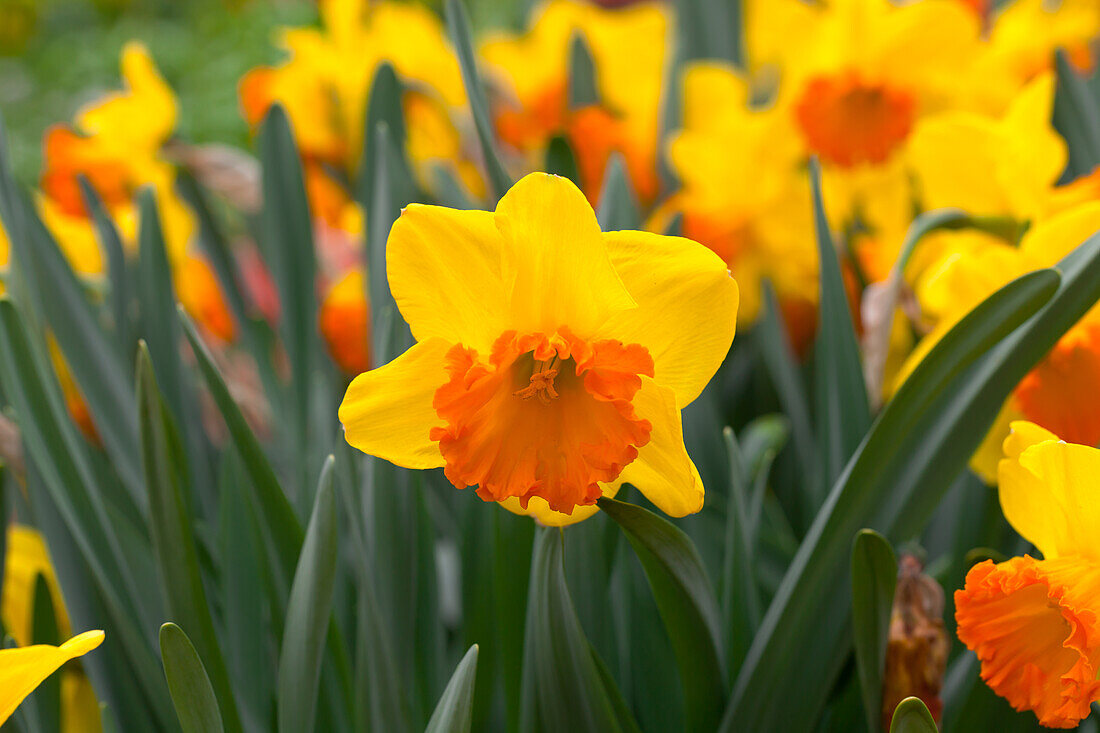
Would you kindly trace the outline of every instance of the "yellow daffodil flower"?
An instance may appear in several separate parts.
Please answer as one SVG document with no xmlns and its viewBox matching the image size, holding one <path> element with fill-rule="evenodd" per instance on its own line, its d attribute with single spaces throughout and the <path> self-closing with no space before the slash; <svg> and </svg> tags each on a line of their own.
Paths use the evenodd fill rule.
<svg viewBox="0 0 1100 733">
<path fill-rule="evenodd" d="M 669 36 L 672 24 L 668 8 L 655 2 L 641 2 L 622 9 L 604 9 L 583 0 L 549 0 L 534 11 L 527 32 L 518 36 L 499 34 L 481 45 L 481 55 L 501 93 L 494 106 L 496 126 L 501 139 L 524 157 L 527 168 L 541 168 L 547 142 L 555 135 L 564 135 L 570 142 L 576 156 L 582 187 L 592 202 L 598 196 L 605 167 L 612 152 L 622 153 L 635 190 L 644 203 L 652 202 L 658 193 L 657 156 L 661 93 L 669 55 Z M 577 33 L 585 39 L 593 58 L 599 104 L 570 110 L 568 95 L 571 40 Z"/>
<path fill-rule="evenodd" d="M 0 614 L 5 628 L 19 646 L 43 650 L 39 655 L 27 655 L 28 660 L 39 659 L 46 663 L 56 654 L 53 647 L 31 647 L 33 636 L 34 604 L 37 579 L 40 575 L 45 580 L 55 613 L 58 631 L 64 638 L 71 634 L 70 621 L 44 541 L 38 532 L 27 526 L 12 524 L 7 529 L 3 579 L 3 586 L 0 590 Z M 65 733 L 93 733 L 101 729 L 99 708 L 89 681 L 82 671 L 75 667 L 64 670 L 61 683 L 62 695 L 62 728 Z M 11 708 L 4 712 L 9 703 L 4 694 L 8 688 L 3 681 L 5 672 L 3 655 L 8 651 L 0 651 L 0 724 L 11 711 L 41 680 L 36 681 L 21 697 L 10 702 Z M 42 679 L 52 671 L 47 670 Z"/>
<path fill-rule="evenodd" d="M 870 228 L 895 231 L 911 218 L 912 203 L 903 151 L 915 123 L 925 115 L 951 107 L 961 89 L 958 69 L 968 63 L 977 48 L 980 27 L 973 13 L 957 0 L 929 0 L 901 5 L 884 0 L 833 0 L 812 5 L 809 20 L 804 12 L 781 14 L 774 11 L 749 15 L 748 37 L 758 46 L 780 54 L 781 78 L 778 95 L 780 105 L 790 111 L 807 152 L 822 160 L 825 197 L 831 220 L 839 228 L 857 217 Z"/>
<path fill-rule="evenodd" d="M 457 210 L 412 204 L 393 226 L 387 246 L 388 281 L 398 306 L 418 343 L 390 363 L 354 379 L 338 412 L 349 442 L 360 450 L 408 468 L 442 468 L 455 487 L 477 486 L 478 496 L 553 526 L 574 523 L 594 514 L 598 497 L 615 494 L 621 482 L 633 483 L 665 513 L 678 517 L 701 509 L 704 486 L 684 448 L 679 410 L 696 398 L 726 355 L 734 335 L 738 290 L 722 259 L 691 240 L 634 231 L 602 232 L 586 197 L 568 179 L 537 173 L 523 178 L 500 200 L 495 212 Z"/>
<path fill-rule="evenodd" d="M 68 661 L 84 655 L 98 647 L 104 639 L 104 632 L 99 630 L 85 632 L 66 641 L 61 646 L 41 645 L 0 650 L 0 724 L 4 724 L 21 702 L 29 695 L 47 678 Z M 86 727 L 75 730 L 91 730 Z"/>
<path fill-rule="evenodd" d="M 370 369 L 370 315 L 369 304 L 366 299 L 366 287 L 362 268 L 352 268 L 335 283 L 323 297 L 319 310 L 319 330 L 327 345 L 332 358 L 345 373 L 355 375 Z"/>
<path fill-rule="evenodd" d="M 968 89 L 959 102 L 971 108 L 995 114 L 1003 111 L 1023 86 L 1042 73 L 1052 69 L 1055 50 L 1060 48 L 1066 51 L 1072 64 L 1083 71 L 1092 70 L 1094 62 L 1089 45 L 1100 33 L 1100 5 L 1093 0 L 1062 0 L 1052 3 L 1045 0 L 1013 0 L 1002 4 L 991 19 L 989 31 L 972 65 L 967 69 Z"/>
<path fill-rule="evenodd" d="M 463 111 L 466 98 L 457 60 L 449 46 L 440 19 L 430 10 L 410 3 L 386 1 L 368 4 L 365 0 L 321 0 L 321 28 L 284 29 L 280 42 L 290 57 L 277 67 L 255 67 L 240 82 L 240 99 L 246 120 L 256 128 L 272 104 L 278 101 L 286 109 L 307 168 L 307 176 L 324 175 L 322 163 L 353 174 L 359 162 L 370 84 L 380 64 L 389 61 L 407 88 L 404 98 L 410 155 L 425 181 L 429 164 L 453 165 L 461 180 L 477 195 L 482 187 L 475 165 L 466 154 L 452 118 Z"/>
<path fill-rule="evenodd" d="M 683 128 L 671 138 L 668 156 L 683 188 L 663 206 L 649 228 L 657 228 L 671 213 L 681 212 L 684 235 L 705 245 L 722 257 L 741 288 L 740 323 L 751 324 L 760 313 L 762 280 L 770 277 L 782 303 L 795 309 L 800 302 L 812 322 L 817 304 L 817 262 L 808 178 L 802 165 L 802 152 L 790 116 L 776 107 L 758 108 L 750 107 L 748 85 L 732 68 L 716 64 L 693 64 L 685 72 Z"/>
<path fill-rule="evenodd" d="M 999 466 L 999 497 L 1005 517 L 1022 536 L 1032 542 L 1042 554 L 1042 560 L 1026 555 L 995 564 L 989 559 L 973 567 L 967 575 L 964 589 L 955 592 L 956 617 L 959 638 L 979 656 L 982 679 L 1017 710 L 1032 710 L 1044 727 L 1073 728 L 1089 714 L 1091 704 L 1100 698 L 1100 545 L 1096 540 L 1100 525 L 1100 509 L 1095 480 L 1100 468 L 1100 451 L 1091 446 L 1061 442 L 1053 433 L 1029 422 L 1015 422 L 1004 444 L 1004 457 Z"/>
</svg>

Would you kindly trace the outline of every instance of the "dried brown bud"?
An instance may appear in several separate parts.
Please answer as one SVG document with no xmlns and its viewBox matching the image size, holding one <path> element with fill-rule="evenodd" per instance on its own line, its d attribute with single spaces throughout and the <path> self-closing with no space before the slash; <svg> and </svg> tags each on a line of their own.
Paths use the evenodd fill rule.
<svg viewBox="0 0 1100 733">
<path fill-rule="evenodd" d="M 913 555 L 906 554 L 901 557 L 889 632 L 883 687 L 882 713 L 883 729 L 888 731 L 891 718 L 896 707 L 904 698 L 911 696 L 920 697 L 938 722 L 942 709 L 941 690 L 945 673 L 949 646 L 943 622 L 944 604 L 944 590 L 934 579 L 924 573 L 921 561 Z"/>
</svg>

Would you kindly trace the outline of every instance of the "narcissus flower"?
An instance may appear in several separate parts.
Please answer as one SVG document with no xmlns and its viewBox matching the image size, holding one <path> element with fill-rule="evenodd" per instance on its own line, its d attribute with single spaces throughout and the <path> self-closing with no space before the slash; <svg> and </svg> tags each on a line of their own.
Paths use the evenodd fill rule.
<svg viewBox="0 0 1100 733">
<path fill-rule="evenodd" d="M 750 106 L 748 85 L 731 67 L 709 63 L 690 65 L 685 73 L 683 129 L 672 137 L 668 156 L 683 188 L 660 208 L 649 228 L 660 229 L 665 218 L 678 211 L 683 215 L 683 234 L 713 249 L 727 264 L 740 285 L 742 297 L 739 315 L 742 324 L 751 324 L 760 312 L 762 280 L 770 278 L 783 305 L 801 304 L 812 322 L 817 310 L 817 263 L 809 184 L 793 122 L 786 112 L 773 106 L 761 108 Z"/>
<path fill-rule="evenodd" d="M 41 195 L 36 199 L 40 214 L 77 274 L 91 278 L 105 275 L 105 260 L 90 213 L 85 206 L 78 180 L 83 175 L 95 189 L 118 230 L 128 254 L 136 255 L 139 220 L 137 195 L 142 188 L 151 188 L 160 218 L 167 253 L 179 299 L 197 321 L 224 338 L 232 338 L 234 325 L 217 280 L 189 250 L 197 228 L 195 217 L 175 190 L 176 169 L 160 152 L 174 131 L 179 107 L 171 89 L 158 72 L 147 48 L 133 41 L 123 48 L 120 65 L 126 89 L 103 96 L 77 112 L 72 126 L 56 125 L 46 132 L 43 147 L 44 168 L 40 180 Z"/>
<path fill-rule="evenodd" d="M 70 620 L 43 537 L 35 530 L 25 525 L 13 524 L 7 528 L 2 590 L 0 588 L 0 617 L 6 630 L 22 648 L 33 644 L 33 628 L 35 613 L 36 585 L 40 576 L 46 584 L 54 611 L 56 625 L 60 635 L 65 638 L 71 634 Z M 62 730 L 66 733 L 92 733 L 101 729 L 99 707 L 89 680 L 79 667 L 69 666 L 62 672 L 61 685 L 62 710 L 61 715 Z M 3 687 L 0 683 L 0 708 L 3 708 Z M 0 681 L 4 674 L 2 657 L 0 657 Z M 0 724 L 5 716 L 0 713 Z"/>
<path fill-rule="evenodd" d="M 697 397 L 728 352 L 735 330 L 738 289 L 721 258 L 692 240 L 634 231 L 602 232 L 586 198 L 568 179 L 533 173 L 514 185 L 491 213 L 410 204 L 392 228 L 387 248 L 387 274 L 393 294 L 418 343 L 391 363 L 355 378 L 339 411 L 348 441 L 360 450 L 409 468 L 442 468 L 455 487 L 477 486 L 478 496 L 551 525 L 573 524 L 593 514 L 600 495 L 614 495 L 622 481 L 634 484 L 663 511 L 676 517 L 700 510 L 704 498 L 702 482 L 684 448 L 679 410 Z"/>
<path fill-rule="evenodd" d="M 499 94 L 494 107 L 496 127 L 502 141 L 524 156 L 529 167 L 541 168 L 547 143 L 554 135 L 563 135 L 570 142 L 577 160 L 582 187 L 592 202 L 598 194 L 606 166 L 612 151 L 622 153 L 636 193 L 645 204 L 652 201 L 658 193 L 657 158 L 661 92 L 667 63 L 672 18 L 664 5 L 648 1 L 617 9 L 605 9 L 580 0 L 550 0 L 534 11 L 527 33 L 519 36 L 499 35 L 482 44 L 481 53 L 491 78 L 496 78 Z M 570 54 L 573 37 L 580 34 L 592 54 L 598 102 L 571 108 L 569 96 Z"/>
<path fill-rule="evenodd" d="M 1073 728 L 1089 714 L 1091 703 L 1100 699 L 1100 545 L 1096 540 L 1100 525 L 1100 504 L 1095 481 L 1100 468 L 1100 451 L 1093 447 L 1062 442 L 1053 434 L 1031 423 L 1015 422 L 1003 448 L 1005 456 L 999 467 L 1000 502 L 1006 519 L 1044 555 L 1042 560 L 1027 555 L 996 564 L 987 560 L 970 569 L 963 589 L 954 593 L 959 638 L 979 656 L 982 679 L 1017 710 L 1032 710 L 1045 727 Z"/>
<path fill-rule="evenodd" d="M 322 300 L 319 311 L 319 329 L 335 362 L 345 373 L 355 375 L 370 369 L 370 313 L 366 295 L 366 285 L 362 270 L 357 268 L 350 270 L 327 291 Z"/>
<path fill-rule="evenodd" d="M 911 202 L 903 151 L 915 123 L 925 115 L 950 107 L 962 89 L 958 69 L 965 66 L 976 50 L 980 25 L 972 12 L 955 0 L 935 0 L 898 4 L 883 0 L 838 0 L 810 5 L 779 0 L 779 4 L 802 5 L 798 12 L 749 14 L 749 39 L 778 57 L 782 72 L 778 95 L 780 105 L 790 110 L 808 154 L 816 155 L 822 162 L 827 204 L 836 227 L 844 226 L 857 216 L 872 229 L 894 228 L 911 217 Z"/>
<path fill-rule="evenodd" d="M 412 4 L 386 1 L 368 4 L 365 0 L 323 0 L 320 4 L 322 27 L 284 29 L 280 42 L 290 57 L 278 66 L 254 68 L 240 82 L 240 97 L 243 114 L 251 126 L 257 127 L 272 104 L 281 102 L 290 119 L 306 166 L 307 177 L 322 175 L 328 165 L 350 176 L 359 165 L 364 120 L 372 78 L 381 64 L 389 61 L 405 86 L 404 103 L 410 152 L 419 172 L 426 178 L 429 164 L 453 166 L 458 177 L 477 194 L 482 183 L 471 160 L 466 156 L 451 117 L 465 106 L 466 98 L 457 60 L 450 48 L 440 20 L 432 11 Z"/>
<path fill-rule="evenodd" d="M 0 650 L 0 724 L 5 723 L 21 702 L 29 695 L 47 678 L 68 661 L 84 655 L 98 647 L 104 639 L 104 632 L 98 630 L 85 632 L 66 641 L 61 646 L 41 645 Z"/>
</svg>

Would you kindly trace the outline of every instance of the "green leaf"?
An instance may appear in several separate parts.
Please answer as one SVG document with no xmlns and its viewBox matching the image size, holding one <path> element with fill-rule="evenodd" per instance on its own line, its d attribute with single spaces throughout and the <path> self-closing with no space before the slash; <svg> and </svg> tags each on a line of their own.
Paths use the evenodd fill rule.
<svg viewBox="0 0 1100 733">
<path fill-rule="evenodd" d="M 820 298 L 818 331 L 815 343 L 815 391 L 817 410 L 817 435 L 823 464 L 819 475 L 825 479 L 822 491 L 836 479 L 866 434 L 871 422 L 867 393 L 853 319 L 826 214 L 822 194 L 820 167 L 816 159 L 811 159 L 810 172 L 817 245 L 820 264 Z"/>
<path fill-rule="evenodd" d="M 506 669 L 521 669 L 523 664 L 526 620 L 528 616 L 527 601 L 530 589 L 532 560 L 536 533 L 535 523 L 528 518 L 497 510 L 490 512 L 492 544 L 491 551 L 491 570 L 494 590 L 490 608 L 484 603 L 486 621 L 482 625 L 494 643 L 499 644 L 501 665 Z M 508 730 L 513 731 L 519 729 L 523 695 L 522 689 L 523 675 L 502 674 Z M 462 548 L 463 561 L 474 549 L 485 545 L 471 532 Z M 486 519 L 484 508 L 475 504 L 470 511 Z M 472 579 L 466 583 L 472 588 L 470 594 L 477 598 L 477 581 Z"/>
<path fill-rule="evenodd" d="M 121 643 L 138 682 L 157 715 L 162 715 L 168 704 L 166 692 L 157 680 L 157 665 L 147 638 L 141 632 L 138 610 L 144 600 L 126 562 L 120 539 L 121 517 L 117 511 L 109 511 L 105 501 L 105 491 L 98 481 L 82 442 L 68 416 L 58 385 L 38 343 L 32 345 L 22 315 L 10 300 L 0 297 L 0 383 L 17 416 L 24 448 L 51 500 L 55 504 L 70 538 L 81 554 L 109 616 L 110 628 Z M 148 553 L 150 549 L 136 541 L 127 545 L 126 552 L 137 554 Z M 131 528 L 132 536 L 141 536 Z"/>
<path fill-rule="evenodd" d="M 552 731 L 599 731 L 616 732 L 621 730 L 613 703 L 606 690 L 575 612 L 565 580 L 562 562 L 562 542 L 560 529 L 547 528 L 540 531 L 533 559 L 527 623 L 530 665 L 525 665 L 525 671 L 531 675 L 541 729 Z"/>
<path fill-rule="evenodd" d="M 108 340 L 80 283 L 54 238 L 38 218 L 32 206 L 21 198 L 14 204 L 22 209 L 25 238 L 11 238 L 14 254 L 25 276 L 25 282 L 58 343 L 73 376 L 92 413 L 97 430 L 117 473 L 135 506 L 144 508 L 140 469 L 137 458 L 138 433 L 134 398 L 127 381 L 131 372 Z"/>
<path fill-rule="evenodd" d="M 742 50 L 741 3 L 722 0 L 680 0 L 677 4 L 682 53 L 685 61 L 698 60 L 722 60 L 738 66 L 741 62 Z"/>
<path fill-rule="evenodd" d="M 738 669 L 760 624 L 762 603 L 757 585 L 754 562 L 754 530 L 751 523 L 748 493 L 751 475 L 732 428 L 726 427 L 723 431 L 729 458 L 730 492 L 727 501 L 727 519 L 723 564 L 722 593 L 722 611 L 723 627 L 726 633 L 725 658 L 731 670 Z"/>
<path fill-rule="evenodd" d="M 366 113 L 363 123 L 362 157 L 359 163 L 356 185 L 356 197 L 364 211 L 369 211 L 375 199 L 374 189 L 379 156 L 384 153 L 379 148 L 377 132 L 379 125 L 384 124 L 389 130 L 390 142 L 398 152 L 399 159 L 406 172 L 409 168 L 405 153 L 405 123 L 402 105 L 403 87 L 395 72 L 393 65 L 388 60 L 378 65 L 371 82 Z"/>
<path fill-rule="evenodd" d="M 793 444 L 801 481 L 794 496 L 782 496 L 787 514 L 797 529 L 802 530 L 808 525 L 816 509 L 812 489 L 820 474 L 820 461 L 806 394 L 798 365 L 783 323 L 777 299 L 770 283 L 765 282 L 763 315 L 756 331 L 763 360 L 777 394 L 784 413 L 790 421 Z"/>
<path fill-rule="evenodd" d="M 742 668 L 722 728 L 730 731 L 733 725 L 750 729 L 807 729 L 817 717 L 848 653 L 851 641 L 848 556 L 851 538 L 860 527 L 876 528 L 891 539 L 906 538 L 919 531 L 983 437 L 1007 395 L 1023 375 L 1100 296 L 1100 237 L 1091 240 L 1087 257 L 1080 250 L 1063 260 L 1064 280 L 1052 269 L 1027 274 L 991 295 L 940 341 L 888 404 L 828 496 L 781 583 Z M 793 706 L 782 690 L 799 689 L 799 704 Z"/>
<path fill-rule="evenodd" d="M 185 312 L 180 307 L 178 315 L 208 389 L 226 424 L 230 437 L 242 459 L 249 481 L 244 483 L 254 491 L 253 501 L 263 514 L 262 529 L 267 538 L 266 544 L 272 556 L 272 570 L 278 598 L 286 597 L 303 539 L 303 530 L 257 438 L 247 422 L 219 372 L 208 349 Z"/>
<path fill-rule="evenodd" d="M 1056 128 L 1065 138 L 1068 146 L 1069 162 L 1067 173 L 1071 179 L 1089 173 L 1100 164 L 1100 102 L 1086 82 L 1071 65 L 1063 48 L 1056 51 L 1057 86 L 1053 112 L 1053 121 Z"/>
<path fill-rule="evenodd" d="M 60 636 L 57 619 L 49 587 L 44 576 L 39 573 L 35 575 L 32 626 L 32 644 L 47 644 L 57 646 L 64 641 Z M 39 723 L 44 731 L 61 731 L 62 704 L 61 675 L 51 675 L 36 688 L 33 694 L 34 703 L 37 710 Z"/>
<path fill-rule="evenodd" d="M 882 688 L 890 621 L 898 570 L 896 555 L 887 540 L 874 530 L 864 529 L 856 535 L 852 550 L 852 617 L 856 661 L 869 731 L 878 730 L 881 709 Z"/>
<path fill-rule="evenodd" d="M 137 390 L 141 427 L 142 460 L 148 497 L 151 534 L 168 615 L 191 630 L 212 672 L 226 726 L 231 731 L 242 730 L 228 672 L 216 635 L 199 567 L 198 552 L 192 529 L 194 525 L 184 491 L 189 490 L 186 464 L 183 459 L 178 430 L 165 407 L 153 373 L 151 358 L 145 344 L 140 342 L 137 364 Z"/>
<path fill-rule="evenodd" d="M 640 228 L 641 222 L 640 208 L 629 178 L 623 157 L 619 152 L 613 152 L 610 158 L 605 173 L 596 214 L 603 231 L 629 230 Z"/>
<path fill-rule="evenodd" d="M 290 594 L 278 670 L 278 722 L 280 733 L 307 733 L 314 728 L 323 650 L 329 623 L 336 577 L 338 541 L 332 470 L 333 459 L 331 455 L 324 463 L 316 494 L 313 512 L 302 549 Z"/>
<path fill-rule="evenodd" d="M 78 180 L 84 202 L 93 219 L 99 244 L 107 254 L 110 289 L 111 308 L 120 354 L 127 355 L 132 347 L 132 328 L 130 310 L 130 287 L 128 269 L 123 245 L 119 233 L 98 194 L 84 175 L 79 175 Z"/>
<path fill-rule="evenodd" d="M 424 733 L 468 733 L 471 727 L 473 708 L 473 695 L 477 669 L 478 653 L 479 647 L 475 644 L 466 653 L 456 669 L 439 700 Z"/>
<path fill-rule="evenodd" d="M 908 697 L 901 701 L 895 709 L 890 726 L 890 733 L 938 733 L 938 728 L 930 712 L 922 700 L 916 697 Z"/>
<path fill-rule="evenodd" d="M 307 496 L 310 449 L 313 445 L 310 415 L 311 380 L 314 373 L 315 355 L 321 352 L 317 328 L 317 302 L 315 294 L 316 265 L 311 214 L 306 194 L 300 158 L 288 117 L 281 105 L 275 104 L 270 108 L 261 125 L 259 136 L 262 173 L 263 209 L 261 213 L 263 247 L 278 290 L 280 302 L 280 333 L 290 364 L 291 382 L 289 396 L 288 437 L 295 467 L 294 496 Z"/>
<path fill-rule="evenodd" d="M 604 497 L 598 500 L 599 507 L 624 530 L 644 570 L 676 655 L 684 694 L 688 730 L 713 731 L 721 715 L 725 697 L 725 675 L 722 665 L 719 613 L 712 589 L 695 546 L 681 530 L 646 509 Z"/>
<path fill-rule="evenodd" d="M 569 61 L 569 82 L 568 95 L 569 107 L 574 110 L 601 103 L 600 96 L 597 84 L 595 63 L 583 33 L 575 31 L 571 39 Z"/>
<path fill-rule="evenodd" d="M 172 274 L 154 191 L 150 186 L 141 191 L 139 198 L 140 221 L 139 240 L 139 291 L 142 320 L 142 335 L 146 342 L 168 403 L 175 415 L 181 418 L 186 416 L 181 362 L 179 358 L 179 330 L 174 315 L 176 304 Z"/>
<path fill-rule="evenodd" d="M 561 134 L 552 136 L 547 145 L 544 164 L 544 170 L 549 173 L 564 177 L 569 179 L 579 186 L 581 185 L 580 176 L 575 155 L 567 138 Z"/>
<path fill-rule="evenodd" d="M 166 622 L 160 629 L 160 646 L 165 676 L 180 725 L 184 733 L 218 733 L 223 730 L 222 721 L 214 691 L 201 660 L 190 640 L 178 625 Z"/>
<path fill-rule="evenodd" d="M 458 58 L 462 77 L 469 101 L 494 203 L 512 186 L 512 181 L 502 165 L 496 146 L 487 100 L 477 68 L 476 57 L 473 48 L 469 20 L 461 0 L 446 0 L 445 11 L 447 27 Z"/>
</svg>

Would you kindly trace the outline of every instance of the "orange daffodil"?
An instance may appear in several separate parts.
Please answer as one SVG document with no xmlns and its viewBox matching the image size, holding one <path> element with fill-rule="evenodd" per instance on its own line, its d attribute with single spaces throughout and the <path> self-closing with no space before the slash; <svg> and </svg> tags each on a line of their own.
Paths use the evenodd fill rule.
<svg viewBox="0 0 1100 733">
<path fill-rule="evenodd" d="M 1004 444 L 1004 457 L 999 466 L 1000 502 L 1006 518 L 1019 533 L 1034 544 L 1042 554 L 1042 560 L 1026 555 L 995 564 L 988 559 L 970 569 L 963 589 L 955 592 L 956 618 L 959 638 L 979 656 L 982 679 L 1017 710 L 1033 710 L 1044 727 L 1073 728 L 1089 714 L 1091 703 L 1100 699 L 1100 516 L 1096 478 L 1100 470 L 1100 450 L 1090 446 L 1061 442 L 1054 434 L 1032 423 L 1015 422 Z"/>
<path fill-rule="evenodd" d="M 102 631 L 94 631 L 77 637 L 59 647 L 45 646 L 31 646 L 34 617 L 34 606 L 37 578 L 44 578 L 55 612 L 58 631 L 63 637 L 71 634 L 69 618 L 43 538 L 38 532 L 27 526 L 12 524 L 7 529 L 6 553 L 4 559 L 3 586 L 0 590 L 0 617 L 6 630 L 21 648 L 0 651 L 0 725 L 8 717 L 19 703 L 42 681 L 65 662 L 98 646 L 104 636 Z M 61 725 L 66 733 L 90 733 L 101 729 L 99 707 L 87 677 L 78 668 L 66 668 L 61 681 L 62 703 Z"/>
<path fill-rule="evenodd" d="M 414 204 L 407 207 L 393 227 L 387 246 L 388 279 L 394 296 L 418 343 L 391 363 L 355 378 L 338 413 L 350 444 L 406 468 L 442 468 L 455 487 L 477 486 L 478 496 L 551 525 L 573 524 L 593 514 L 600 495 L 614 495 L 622 482 L 631 482 L 668 515 L 681 516 L 701 509 L 704 486 L 684 448 L 679 410 L 696 398 L 728 352 L 735 330 L 738 289 L 719 256 L 690 240 L 634 231 L 602 232 L 584 195 L 567 179 L 536 173 L 521 179 L 500 201 L 495 212 L 455 210 Z"/>
<path fill-rule="evenodd" d="M 480 49 L 490 80 L 496 80 L 499 93 L 494 108 L 496 127 L 502 141 L 523 156 L 526 169 L 541 168 L 547 144 L 556 134 L 567 137 L 576 156 L 582 188 L 592 202 L 599 193 L 606 164 L 614 151 L 623 155 L 634 189 L 644 203 L 651 203 L 658 194 L 657 161 L 661 93 L 669 57 L 672 20 L 665 4 L 644 1 L 619 9 L 604 9 L 583 0 L 548 0 L 533 11 L 528 30 L 522 36 L 500 35 L 487 39 Z M 598 103 L 570 109 L 569 91 L 571 39 L 579 34 L 587 44 L 594 62 Z"/>
<path fill-rule="evenodd" d="M 829 216 L 840 227 L 858 217 L 868 228 L 894 233 L 911 219 L 912 205 L 903 150 L 914 125 L 926 115 L 952 106 L 962 89 L 958 69 L 964 67 L 976 52 L 980 25 L 973 13 L 956 0 L 928 0 L 899 5 L 885 0 L 833 0 L 813 5 L 784 0 L 785 4 L 802 7 L 783 15 L 774 10 L 749 15 L 749 39 L 780 58 L 778 102 L 793 118 L 807 154 L 821 159 Z M 764 29 L 754 24 L 770 21 Z"/>
<path fill-rule="evenodd" d="M 147 49 L 133 41 L 122 48 L 121 70 L 127 89 L 108 94 L 77 112 L 73 126 L 56 125 L 47 131 L 44 141 L 44 169 L 40 179 L 41 195 L 36 199 L 43 219 L 78 274 L 95 278 L 105 274 L 105 259 L 81 193 L 77 177 L 85 175 L 114 221 L 129 255 L 137 252 L 138 191 L 145 186 L 153 190 L 177 293 L 187 309 L 208 331 L 226 342 L 235 338 L 235 326 L 209 263 L 190 249 L 196 229 L 195 217 L 175 191 L 175 168 L 160 153 L 175 127 L 179 109 L 174 94 L 157 71 Z"/>
<path fill-rule="evenodd" d="M 408 3 L 384 1 L 370 4 L 363 0 L 324 0 L 320 1 L 321 27 L 284 29 L 280 41 L 289 58 L 278 66 L 254 68 L 240 81 L 240 100 L 246 120 L 256 128 L 272 104 L 278 102 L 286 109 L 306 165 L 307 185 L 316 214 L 325 211 L 340 215 L 338 184 L 323 171 L 326 164 L 351 176 L 358 165 L 370 84 L 380 64 L 389 61 L 407 88 L 404 96 L 409 150 L 420 174 L 427 178 L 429 164 L 456 165 L 458 175 L 476 192 L 482 186 L 472 162 L 466 156 L 452 118 L 465 106 L 466 97 L 458 65 L 438 17 L 428 9 Z"/>
</svg>

